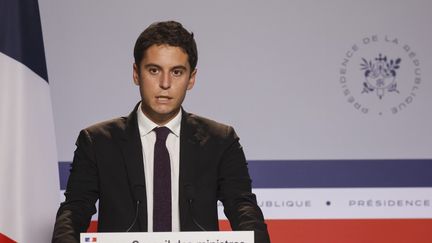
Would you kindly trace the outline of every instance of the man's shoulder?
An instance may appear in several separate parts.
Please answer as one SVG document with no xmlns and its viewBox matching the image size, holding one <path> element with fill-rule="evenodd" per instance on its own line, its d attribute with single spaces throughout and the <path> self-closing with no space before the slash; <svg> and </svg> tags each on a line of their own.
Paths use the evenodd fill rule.
<svg viewBox="0 0 432 243">
<path fill-rule="evenodd" d="M 214 137 L 221 137 L 221 138 L 229 136 L 235 135 L 233 127 L 231 126 L 209 118 L 191 113 L 187 113 L 185 117 L 185 119 L 186 125 L 191 127 L 199 133 L 200 133 Z"/>
<path fill-rule="evenodd" d="M 118 117 L 116 118 L 115 118 L 99 122 L 89 126 L 82 131 L 84 131 L 94 138 L 97 137 L 111 137 L 114 135 L 119 133 L 124 132 L 125 129 L 127 124 L 128 117 Z"/>
<path fill-rule="evenodd" d="M 199 115 L 192 113 L 187 113 L 186 118 L 189 123 L 196 125 L 202 125 L 210 127 L 216 129 L 226 129 L 232 126 L 230 126 L 221 122 Z"/>
</svg>

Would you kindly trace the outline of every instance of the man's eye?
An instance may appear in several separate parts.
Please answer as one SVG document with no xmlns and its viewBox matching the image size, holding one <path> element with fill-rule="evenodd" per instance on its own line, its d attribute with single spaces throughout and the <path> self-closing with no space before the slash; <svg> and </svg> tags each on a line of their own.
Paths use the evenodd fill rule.
<svg viewBox="0 0 432 243">
<path fill-rule="evenodd" d="M 149 68 L 148 70 L 150 74 L 158 74 L 159 72 L 160 71 L 156 68 Z"/>
<path fill-rule="evenodd" d="M 172 72 L 174 76 L 181 76 L 183 74 L 183 70 L 179 70 L 181 69 L 177 70 L 173 70 L 173 72 Z"/>
</svg>

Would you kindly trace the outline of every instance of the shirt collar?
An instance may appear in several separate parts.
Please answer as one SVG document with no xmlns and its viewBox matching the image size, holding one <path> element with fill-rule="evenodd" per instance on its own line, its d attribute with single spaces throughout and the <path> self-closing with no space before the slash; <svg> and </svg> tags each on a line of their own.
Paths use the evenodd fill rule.
<svg viewBox="0 0 432 243">
<path fill-rule="evenodd" d="M 141 107 L 141 103 L 140 103 L 137 110 L 137 119 L 139 128 L 140 136 L 145 136 L 151 132 L 154 128 L 159 127 L 159 125 L 150 120 L 142 111 Z M 181 119 L 182 115 L 182 111 L 181 108 L 177 115 L 166 124 L 164 126 L 170 129 L 171 133 L 172 133 L 176 136 L 179 137 L 180 133 Z"/>
</svg>

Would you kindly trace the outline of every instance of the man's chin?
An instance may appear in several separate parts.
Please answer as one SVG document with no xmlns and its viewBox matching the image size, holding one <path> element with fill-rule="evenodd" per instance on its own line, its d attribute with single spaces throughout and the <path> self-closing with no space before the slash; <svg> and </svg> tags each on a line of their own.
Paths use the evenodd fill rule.
<svg viewBox="0 0 432 243">
<path fill-rule="evenodd" d="M 173 116 L 177 115 L 178 111 L 179 113 L 180 108 L 172 109 L 174 108 L 164 108 L 162 109 L 156 109 L 155 112 L 157 115 L 162 117 L 165 116 L 170 117 L 168 116 Z"/>
<path fill-rule="evenodd" d="M 176 109 L 154 109 L 151 113 L 151 117 L 148 117 L 152 120 L 159 125 L 163 125 L 167 123 L 177 115 L 180 110 L 180 107 Z"/>
</svg>

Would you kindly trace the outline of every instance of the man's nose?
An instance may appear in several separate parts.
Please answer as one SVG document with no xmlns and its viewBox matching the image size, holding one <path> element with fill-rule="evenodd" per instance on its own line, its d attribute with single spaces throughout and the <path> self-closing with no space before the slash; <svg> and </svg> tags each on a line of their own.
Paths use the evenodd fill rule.
<svg viewBox="0 0 432 243">
<path fill-rule="evenodd" d="M 161 79 L 159 83 L 160 88 L 165 89 L 169 89 L 171 85 L 171 79 L 169 71 L 168 73 L 164 73 L 161 77 Z"/>
</svg>

